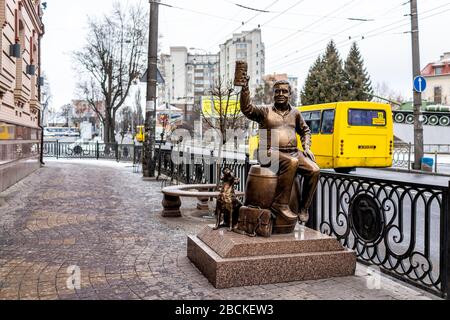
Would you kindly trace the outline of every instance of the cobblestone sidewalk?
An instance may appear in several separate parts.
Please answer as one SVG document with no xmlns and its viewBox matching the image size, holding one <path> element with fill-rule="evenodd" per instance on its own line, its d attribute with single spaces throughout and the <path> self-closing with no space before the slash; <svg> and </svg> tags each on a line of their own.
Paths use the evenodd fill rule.
<svg viewBox="0 0 450 320">
<path fill-rule="evenodd" d="M 48 160 L 47 165 L 0 195 L 0 254 L 0 299 L 216 299 L 220 300 L 285 299 L 437 299 L 437 297 L 384 276 L 379 281 L 366 267 L 358 265 L 356 276 L 343 278 L 217 290 L 198 271 L 186 257 L 186 234 L 195 234 L 205 225 L 212 222 L 195 216 L 188 209 L 194 207 L 194 202 L 187 200 L 183 202 L 185 217 L 171 220 L 160 217 L 161 204 L 160 182 L 144 182 L 139 174 L 133 173 L 132 165 L 112 162 L 98 161 Z"/>
</svg>

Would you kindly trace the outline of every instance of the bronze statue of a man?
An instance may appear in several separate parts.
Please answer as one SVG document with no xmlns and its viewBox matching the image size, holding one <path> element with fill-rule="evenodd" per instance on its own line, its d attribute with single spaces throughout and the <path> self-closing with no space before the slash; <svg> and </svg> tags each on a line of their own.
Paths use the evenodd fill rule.
<svg viewBox="0 0 450 320">
<path fill-rule="evenodd" d="M 309 219 L 308 210 L 312 203 L 313 196 L 317 188 L 320 170 L 310 149 L 311 143 L 311 131 L 298 110 L 290 105 L 291 87 L 288 81 L 279 81 L 275 83 L 273 88 L 274 98 L 274 105 L 270 107 L 257 107 L 252 104 L 250 98 L 250 93 L 248 85 L 249 77 L 246 77 L 246 83 L 242 86 L 241 99 L 241 110 L 248 119 L 258 122 L 261 130 L 267 130 L 267 142 L 260 140 L 260 148 L 266 148 L 271 160 L 278 163 L 278 180 L 274 202 L 270 210 L 274 213 L 292 221 L 298 218 L 300 223 L 306 224 Z M 289 203 L 294 180 L 297 173 L 301 173 L 304 179 L 298 216 L 291 211 Z M 304 152 L 299 152 L 296 134 L 300 135 Z M 275 145 L 270 145 L 273 140 Z"/>
</svg>

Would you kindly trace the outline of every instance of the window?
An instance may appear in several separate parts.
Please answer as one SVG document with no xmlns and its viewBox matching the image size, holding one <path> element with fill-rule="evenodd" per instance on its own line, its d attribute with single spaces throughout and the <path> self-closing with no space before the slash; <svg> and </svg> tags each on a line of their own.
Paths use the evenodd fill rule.
<svg viewBox="0 0 450 320">
<path fill-rule="evenodd" d="M 348 115 L 348 121 L 349 125 L 356 126 L 386 126 L 386 112 L 383 110 L 372 110 L 354 109 L 350 109 Z"/>
<path fill-rule="evenodd" d="M 442 69 L 444 68 L 440 67 L 436 67 L 435 70 L 435 75 L 441 75 L 442 73 Z"/>
<path fill-rule="evenodd" d="M 303 112 L 302 115 L 306 123 L 310 129 L 312 134 L 318 134 L 320 130 L 320 111 L 314 111 L 312 112 Z"/>
<path fill-rule="evenodd" d="M 434 103 L 437 104 L 442 104 L 442 88 L 440 87 L 434 87 Z"/>
<path fill-rule="evenodd" d="M 333 134 L 334 132 L 334 126 L 335 114 L 335 110 L 324 110 L 322 114 L 322 118 L 321 131 L 322 134 Z"/>
</svg>

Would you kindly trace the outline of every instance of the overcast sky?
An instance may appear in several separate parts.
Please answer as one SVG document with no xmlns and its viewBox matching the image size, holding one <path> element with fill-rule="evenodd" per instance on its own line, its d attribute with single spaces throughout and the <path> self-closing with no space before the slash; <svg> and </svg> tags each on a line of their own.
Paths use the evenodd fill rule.
<svg viewBox="0 0 450 320">
<path fill-rule="evenodd" d="M 319 54 L 323 53 L 328 42 L 332 39 L 336 42 L 342 61 L 346 58 L 351 43 L 356 39 L 373 84 L 384 82 L 407 98 L 412 96 L 411 33 L 404 33 L 410 30 L 409 3 L 404 0 L 211 0 L 161 0 L 172 7 L 160 6 L 160 50 L 168 54 L 170 46 L 181 46 L 200 48 L 199 52 L 218 53 L 220 44 L 237 32 L 247 31 L 259 26 L 262 31 L 262 38 L 266 48 L 266 73 L 286 73 L 298 77 L 300 89 L 311 65 Z M 44 14 L 45 34 L 42 41 L 42 66 L 49 79 L 53 98 L 51 106 L 57 108 L 73 99 L 77 75 L 72 66 L 71 52 L 82 47 L 86 34 L 87 16 L 100 16 L 111 11 L 113 0 L 79 0 L 75 1 L 47 0 L 47 8 Z M 445 52 L 450 51 L 448 32 L 450 28 L 450 0 L 418 0 L 419 18 L 421 67 L 438 59 Z M 141 3 L 147 10 L 149 5 L 147 0 L 119 0 L 124 3 Z M 235 4 L 267 12 L 262 12 L 243 8 Z"/>
</svg>

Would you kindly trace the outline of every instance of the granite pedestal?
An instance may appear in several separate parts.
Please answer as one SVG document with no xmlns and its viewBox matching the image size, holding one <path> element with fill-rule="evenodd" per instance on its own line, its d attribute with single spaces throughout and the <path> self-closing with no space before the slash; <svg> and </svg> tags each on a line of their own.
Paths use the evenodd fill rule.
<svg viewBox="0 0 450 320">
<path fill-rule="evenodd" d="M 254 238 L 227 231 L 227 229 L 213 230 L 213 226 L 207 226 L 196 236 L 188 236 L 187 256 L 192 262 L 217 289 L 297 281 L 313 280 L 336 277 L 351 276 L 355 274 L 356 264 L 356 256 L 354 252 L 344 248 L 337 240 L 302 226 L 298 226 L 293 234 L 285 235 L 274 235 L 270 238 L 258 237 Z"/>
</svg>

